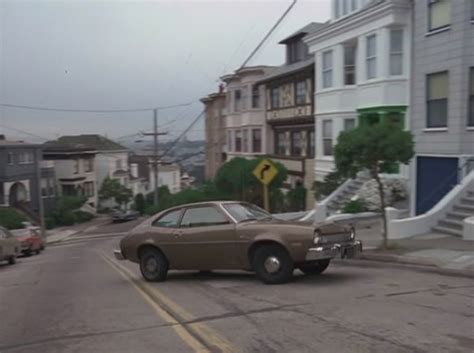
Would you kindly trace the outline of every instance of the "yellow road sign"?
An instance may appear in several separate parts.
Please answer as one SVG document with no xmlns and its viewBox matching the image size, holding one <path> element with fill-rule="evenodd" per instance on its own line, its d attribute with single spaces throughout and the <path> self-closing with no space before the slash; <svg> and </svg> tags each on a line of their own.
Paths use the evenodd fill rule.
<svg viewBox="0 0 474 353">
<path fill-rule="evenodd" d="M 270 160 L 266 159 L 263 159 L 257 166 L 254 170 L 253 173 L 256 177 L 262 184 L 267 185 L 275 178 L 278 173 L 277 169 Z"/>
</svg>

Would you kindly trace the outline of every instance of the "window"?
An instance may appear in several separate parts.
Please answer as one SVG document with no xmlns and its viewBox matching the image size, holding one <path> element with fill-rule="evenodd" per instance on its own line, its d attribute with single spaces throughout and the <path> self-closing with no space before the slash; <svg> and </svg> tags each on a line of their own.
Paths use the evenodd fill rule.
<svg viewBox="0 0 474 353">
<path fill-rule="evenodd" d="M 392 29 L 390 32 L 390 75 L 401 75 L 403 72 L 403 29 Z"/>
<path fill-rule="evenodd" d="M 274 109 L 275 109 L 280 107 L 280 92 L 278 87 L 271 89 L 271 108 Z"/>
<path fill-rule="evenodd" d="M 307 54 L 307 48 L 305 44 L 300 40 L 294 42 L 287 45 L 287 58 L 288 64 L 294 63 L 299 61 L 304 60 Z"/>
<path fill-rule="evenodd" d="M 260 95 L 259 86 L 255 85 L 252 88 L 252 108 L 259 108 L 260 106 Z"/>
<path fill-rule="evenodd" d="M 333 155 L 332 136 L 332 121 L 330 120 L 324 120 L 323 123 L 322 135 L 323 145 L 323 154 L 326 156 L 331 156 Z"/>
<path fill-rule="evenodd" d="M 301 156 L 302 150 L 302 132 L 300 131 L 295 131 L 291 133 L 291 155 L 294 156 Z"/>
<path fill-rule="evenodd" d="M 469 103 L 469 111 L 468 126 L 473 127 L 474 127 L 474 67 L 471 67 L 470 72 L 470 84 Z"/>
<path fill-rule="evenodd" d="M 115 163 L 116 165 L 116 169 L 119 170 L 122 168 L 122 160 L 118 159 L 117 159 Z M 89 171 L 87 170 L 88 168 L 88 160 L 84 161 L 86 162 L 86 171 Z"/>
<path fill-rule="evenodd" d="M 73 164 L 74 174 L 78 174 L 79 172 L 79 161 L 80 163 L 79 159 L 75 159 L 73 162 Z"/>
<path fill-rule="evenodd" d="M 471 0 L 471 5 L 470 3 L 471 7 L 471 20 L 474 21 L 474 0 Z"/>
<path fill-rule="evenodd" d="M 20 152 L 18 155 L 18 163 L 21 164 L 29 164 L 34 163 L 34 157 L 32 152 Z"/>
<path fill-rule="evenodd" d="M 261 129 L 252 129 L 252 151 L 258 153 L 262 151 L 262 133 Z"/>
<path fill-rule="evenodd" d="M 237 130 L 236 132 L 235 130 L 235 151 L 237 152 L 241 152 L 242 150 L 242 132 L 241 130 Z"/>
<path fill-rule="evenodd" d="M 233 132 L 231 131 L 227 131 L 227 151 L 232 151 L 232 149 L 233 143 L 232 145 L 233 139 Z"/>
<path fill-rule="evenodd" d="M 235 90 L 234 93 L 234 110 L 235 112 L 239 112 L 241 109 L 241 91 L 239 90 Z"/>
<path fill-rule="evenodd" d="M 156 227 L 173 228 L 177 228 L 178 224 L 182 211 L 180 208 L 179 210 L 175 210 L 167 213 L 161 217 L 157 220 L 154 221 L 152 225 Z"/>
<path fill-rule="evenodd" d="M 367 79 L 371 79 L 376 77 L 377 73 L 376 60 L 376 35 L 374 34 L 367 37 L 366 48 L 366 75 Z"/>
<path fill-rule="evenodd" d="M 94 183 L 92 182 L 85 182 L 84 185 L 84 195 L 90 197 L 94 196 Z"/>
<path fill-rule="evenodd" d="M 344 122 L 344 131 L 346 131 L 354 129 L 356 124 L 355 123 L 355 119 L 349 118 L 351 119 L 345 119 Z"/>
<path fill-rule="evenodd" d="M 332 50 L 328 51 L 327 51 L 322 54 L 322 86 L 323 88 L 327 88 L 332 87 L 333 82 L 332 81 Z"/>
<path fill-rule="evenodd" d="M 451 7 L 450 0 L 428 0 L 428 6 L 429 26 L 428 30 L 432 31 L 443 28 L 449 27 L 451 19 Z"/>
<path fill-rule="evenodd" d="M 181 222 L 180 227 L 197 227 L 219 225 L 228 224 L 229 222 L 222 212 L 213 207 L 198 207 L 192 208 L 186 210 L 183 217 Z"/>
<path fill-rule="evenodd" d="M 286 139 L 285 132 L 278 132 L 276 135 L 276 151 L 277 155 L 285 155 L 286 153 Z"/>
<path fill-rule="evenodd" d="M 94 166 L 93 159 L 87 159 L 84 161 L 85 165 L 85 171 L 88 172 L 92 172 L 94 168 L 92 167 Z M 120 167 L 117 167 L 118 170 L 119 168 L 120 170 L 121 164 Z M 118 162 L 120 161 L 115 161 Z"/>
<path fill-rule="evenodd" d="M 296 83 L 296 104 L 298 105 L 302 105 L 306 103 L 306 99 L 307 89 L 306 81 L 304 80 L 305 81 L 300 81 Z"/>
<path fill-rule="evenodd" d="M 246 128 L 244 131 L 243 129 L 243 152 L 248 152 L 249 138 L 249 132 Z"/>
<path fill-rule="evenodd" d="M 307 147 L 308 151 L 307 152 L 307 156 L 312 157 L 314 157 L 315 153 L 315 135 L 314 131 L 309 131 L 307 134 Z"/>
<path fill-rule="evenodd" d="M 344 84 L 347 85 L 354 85 L 355 83 L 355 65 L 356 47 L 353 45 L 349 45 L 344 47 Z"/>
<path fill-rule="evenodd" d="M 427 75 L 427 128 L 447 127 L 448 88 L 448 72 L 441 72 Z"/>
<path fill-rule="evenodd" d="M 10 151 L 7 155 L 7 161 L 8 165 L 13 165 L 14 163 L 14 154 L 11 152 Z"/>
<path fill-rule="evenodd" d="M 48 180 L 44 178 L 43 177 L 40 181 L 41 195 L 42 197 L 46 197 L 49 196 L 48 184 Z"/>
</svg>

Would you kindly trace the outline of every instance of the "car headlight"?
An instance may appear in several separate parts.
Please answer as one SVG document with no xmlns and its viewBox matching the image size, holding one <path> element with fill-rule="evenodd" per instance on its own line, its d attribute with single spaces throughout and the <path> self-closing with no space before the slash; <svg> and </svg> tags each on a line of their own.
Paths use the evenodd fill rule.
<svg viewBox="0 0 474 353">
<path fill-rule="evenodd" d="M 314 235 L 313 243 L 317 245 L 318 244 L 320 244 L 322 240 L 320 236 L 320 234 L 317 230 L 316 232 L 315 230 Z"/>
<path fill-rule="evenodd" d="M 356 229 L 352 228 L 350 230 L 350 239 L 353 240 L 355 239 L 355 230 Z"/>
</svg>

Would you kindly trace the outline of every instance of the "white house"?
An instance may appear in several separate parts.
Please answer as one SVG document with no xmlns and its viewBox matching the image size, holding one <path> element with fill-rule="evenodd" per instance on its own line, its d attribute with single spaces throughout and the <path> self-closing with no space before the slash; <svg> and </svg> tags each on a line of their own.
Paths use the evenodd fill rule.
<svg viewBox="0 0 474 353">
<path fill-rule="evenodd" d="M 389 122 L 405 127 L 409 127 L 410 80 L 411 0 L 368 1 L 364 0 L 332 0 L 332 19 L 324 26 L 304 38 L 315 58 L 315 112 L 316 133 L 315 174 L 316 180 L 322 180 L 334 167 L 333 148 L 341 131 L 363 124 L 368 125 Z M 393 174 L 398 177 L 402 176 L 406 180 L 410 176 L 406 167 L 395 166 Z"/>
</svg>

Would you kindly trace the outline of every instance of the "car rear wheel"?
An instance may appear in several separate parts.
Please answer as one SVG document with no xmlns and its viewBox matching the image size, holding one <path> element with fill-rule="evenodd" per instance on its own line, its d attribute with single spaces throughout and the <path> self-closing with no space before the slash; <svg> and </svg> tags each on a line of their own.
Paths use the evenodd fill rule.
<svg viewBox="0 0 474 353">
<path fill-rule="evenodd" d="M 320 260 L 308 263 L 300 264 L 299 268 L 304 274 L 309 275 L 318 275 L 325 271 L 329 265 L 330 263 L 330 259 L 323 259 L 325 260 Z"/>
<path fill-rule="evenodd" d="M 158 282 L 165 281 L 167 276 L 168 268 L 168 264 L 167 260 L 163 254 L 159 251 L 154 249 L 145 249 L 140 255 L 140 269 L 143 277 L 148 281 Z"/>
<path fill-rule="evenodd" d="M 257 248 L 254 254 L 252 263 L 257 276 L 261 281 L 267 284 L 279 284 L 288 282 L 291 278 L 293 273 L 294 267 L 293 261 L 287 251 L 282 246 L 276 245 L 266 245 Z"/>
<path fill-rule="evenodd" d="M 16 263 L 16 256 L 11 256 L 8 261 L 9 264 L 12 265 Z"/>
</svg>

